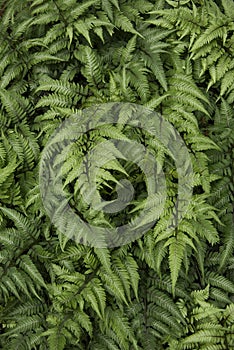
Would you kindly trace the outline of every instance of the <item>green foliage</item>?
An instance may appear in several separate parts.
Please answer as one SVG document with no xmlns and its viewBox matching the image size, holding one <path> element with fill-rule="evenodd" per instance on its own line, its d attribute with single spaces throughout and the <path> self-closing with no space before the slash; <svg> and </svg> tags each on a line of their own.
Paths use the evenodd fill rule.
<svg viewBox="0 0 234 350">
<path fill-rule="evenodd" d="M 234 188 L 234 80 L 234 0 L 207 1 L 203 0 L 147 0 L 128 1 L 120 0 L 0 0 L 0 175 L 0 348 L 4 350 L 73 350 L 141 350 L 164 349 L 173 350 L 196 349 L 213 350 L 234 348 L 234 208 L 233 204 Z M 39 188 L 39 165 L 41 154 L 54 130 L 71 115 L 87 107 L 106 102 L 131 102 L 148 107 L 159 113 L 177 129 L 189 150 L 193 167 L 193 195 L 185 216 L 173 229 L 168 230 L 168 221 L 173 213 L 178 191 L 178 175 L 173 157 L 165 147 L 140 129 L 110 125 L 91 131 L 77 140 L 68 155 L 60 154 L 56 160 L 57 164 L 63 163 L 64 188 L 69 196 L 72 207 L 92 224 L 112 228 L 132 220 L 145 206 L 147 194 L 145 179 L 139 168 L 131 162 L 116 159 L 105 164 L 96 178 L 99 195 L 108 200 L 114 199 L 116 186 L 123 177 L 133 183 L 136 194 L 130 206 L 120 214 L 114 215 L 90 209 L 78 188 L 85 185 L 79 165 L 86 152 L 102 142 L 112 138 L 126 141 L 133 139 L 148 148 L 164 171 L 166 179 L 166 201 L 163 213 L 155 224 L 144 236 L 133 242 L 117 248 L 93 248 L 64 236 L 50 221 L 43 206 Z M 128 113 L 122 113 L 122 124 L 127 123 Z M 141 222 L 142 227 L 148 222 L 150 215 Z"/>
</svg>

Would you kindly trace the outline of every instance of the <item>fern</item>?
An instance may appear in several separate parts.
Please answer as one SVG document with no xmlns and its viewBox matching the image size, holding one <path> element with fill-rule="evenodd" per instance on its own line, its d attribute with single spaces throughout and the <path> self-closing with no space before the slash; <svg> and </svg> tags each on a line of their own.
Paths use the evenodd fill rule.
<svg viewBox="0 0 234 350">
<path fill-rule="evenodd" d="M 209 1 L 189 0 L 130 1 L 116 0 L 8 0 L 0 0 L 0 174 L 0 349 L 81 350 L 137 350 L 232 349 L 234 345 L 234 312 L 233 167 L 233 119 L 234 85 L 233 80 L 234 8 L 232 0 Z M 165 140 L 159 140 L 143 128 L 145 123 L 152 129 L 157 113 L 173 125 L 184 142 L 189 162 L 184 162 L 184 150 L 176 148 L 179 142 L 178 134 L 170 138 L 162 118 L 158 118 L 158 128 Z M 147 182 L 148 166 L 145 175 L 138 163 L 143 147 L 149 158 L 157 163 L 154 175 L 164 175 L 165 181 Z M 78 214 L 93 227 L 88 238 L 83 234 L 86 227 L 78 228 L 70 213 Z M 129 224 L 129 229 L 118 239 L 101 233 L 116 233 L 119 226 Z M 188 178 L 193 189 L 190 199 L 182 198 Z M 74 120 L 73 129 L 61 128 L 61 123 Z M 77 132 L 86 126 L 90 130 L 79 138 Z M 61 132 L 54 138 L 50 138 L 58 127 Z M 69 204 L 70 210 L 67 218 L 63 215 Z M 59 205 L 55 211 L 52 195 Z M 89 176 L 97 168 L 95 180 Z M 91 109 L 94 113 L 90 122 L 88 113 Z M 107 115 L 113 123 L 104 124 Z M 47 186 L 40 188 L 41 178 Z M 177 162 L 177 150 L 182 162 Z M 152 193 L 158 185 L 159 193 Z M 61 179 L 61 189 L 56 186 Z M 179 166 L 186 168 L 184 174 Z M 121 213 L 115 210 L 121 206 Z M 139 234 L 144 227 L 144 235 Z"/>
</svg>

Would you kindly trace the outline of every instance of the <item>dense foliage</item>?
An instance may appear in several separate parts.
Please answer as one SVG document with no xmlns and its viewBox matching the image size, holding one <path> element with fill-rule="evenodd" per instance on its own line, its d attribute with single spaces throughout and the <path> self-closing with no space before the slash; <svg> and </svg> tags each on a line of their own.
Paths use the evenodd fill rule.
<svg viewBox="0 0 234 350">
<path fill-rule="evenodd" d="M 0 123 L 1 127 L 0 150 L 0 348 L 11 350 L 70 350 L 74 349 L 109 350 L 196 349 L 217 350 L 234 348 L 234 212 L 233 207 L 234 177 L 233 167 L 234 119 L 234 2 L 230 0 L 41 0 L 0 0 Z M 39 164 L 41 153 L 53 132 L 66 117 L 92 105 L 121 101 L 142 105 L 162 114 L 180 133 L 189 151 L 193 164 L 193 196 L 186 215 L 174 230 L 167 231 L 167 222 L 177 195 L 177 173 L 174 162 L 164 148 L 139 130 L 119 129 L 115 126 L 91 131 L 87 138 L 79 141 L 65 162 L 66 187 L 74 206 L 91 223 L 106 224 L 110 217 L 94 212 L 85 205 L 79 192 L 73 190 L 78 177 L 74 172 L 77 156 L 84 154 L 92 142 L 96 144 L 116 135 L 131 136 L 151 149 L 164 171 L 167 185 L 167 198 L 164 212 L 153 228 L 138 240 L 120 247 L 110 248 L 95 248 L 67 238 L 51 222 L 43 207 L 39 187 Z M 116 161 L 104 167 L 98 178 L 100 194 L 108 200 L 114 198 L 115 185 L 126 172 L 136 191 L 132 210 L 140 211 L 147 195 L 144 180 L 139 168 L 130 162 Z M 110 226 L 131 218 L 131 212 L 127 208 L 122 214 L 111 218 Z"/>
</svg>

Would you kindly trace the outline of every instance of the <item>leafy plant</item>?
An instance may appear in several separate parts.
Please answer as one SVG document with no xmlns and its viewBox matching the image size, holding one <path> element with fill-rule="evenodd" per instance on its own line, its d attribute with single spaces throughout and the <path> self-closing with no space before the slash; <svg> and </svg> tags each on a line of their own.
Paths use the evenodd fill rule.
<svg viewBox="0 0 234 350">
<path fill-rule="evenodd" d="M 234 4 L 232 0 L 211 1 L 189 0 L 128 1 L 124 0 L 7 0 L 0 0 L 0 126 L 0 249 L 0 348 L 5 349 L 71 350 L 76 349 L 107 350 L 190 349 L 232 349 L 234 345 L 234 257 L 233 175 L 234 111 L 233 57 L 234 53 Z M 135 192 L 131 205 L 116 215 L 93 210 L 86 203 L 77 187 L 85 185 L 78 171 L 81 159 L 97 145 L 112 138 L 137 141 L 150 150 L 166 177 L 166 199 L 163 213 L 154 225 L 141 238 L 120 247 L 98 248 L 83 244 L 82 239 L 70 239 L 53 225 L 44 207 L 39 187 L 39 163 L 51 136 L 56 129 L 72 115 L 77 115 L 86 108 L 110 102 L 138 104 L 159 113 L 178 130 L 189 152 L 193 168 L 193 194 L 186 213 L 181 221 L 168 230 L 168 222 L 173 212 L 178 193 L 178 172 L 172 156 L 165 146 L 140 129 L 125 126 L 129 113 L 122 111 L 122 123 L 95 128 L 76 141 L 67 157 L 62 154 L 55 160 L 63 164 L 64 189 L 69 196 L 70 205 L 90 224 L 114 228 L 133 219 L 144 207 L 148 194 L 144 176 L 137 165 L 124 159 L 111 161 L 103 166 L 96 179 L 99 195 L 109 201 L 116 199 L 116 186 L 123 177 L 133 185 Z M 150 215 L 140 224 L 147 225 Z"/>
</svg>

